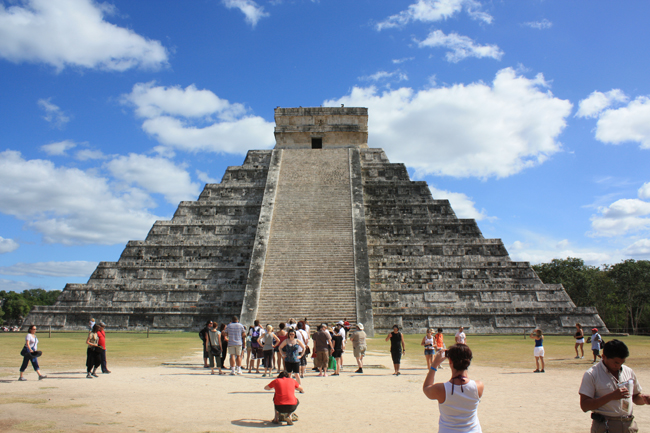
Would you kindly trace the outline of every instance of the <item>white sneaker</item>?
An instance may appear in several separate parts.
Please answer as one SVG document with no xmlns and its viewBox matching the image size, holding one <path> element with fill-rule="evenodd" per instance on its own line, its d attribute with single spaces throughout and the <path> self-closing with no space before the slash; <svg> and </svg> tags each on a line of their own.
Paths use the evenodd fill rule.
<svg viewBox="0 0 650 433">
<path fill-rule="evenodd" d="M 235 374 L 235 369 L 233 369 L 235 368 L 231 369 L 231 371 L 230 375 L 235 375 L 236 373 Z"/>
<path fill-rule="evenodd" d="M 240 375 L 242 375 L 242 370 L 240 366 L 237 370 L 237 374 Z"/>
</svg>

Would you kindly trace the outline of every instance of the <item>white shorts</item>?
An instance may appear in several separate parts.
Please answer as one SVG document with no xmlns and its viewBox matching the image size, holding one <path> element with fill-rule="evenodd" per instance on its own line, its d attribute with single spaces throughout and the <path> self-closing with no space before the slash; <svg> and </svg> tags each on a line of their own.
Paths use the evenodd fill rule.
<svg viewBox="0 0 650 433">
<path fill-rule="evenodd" d="M 540 347 L 535 347 L 534 350 L 534 356 L 537 357 L 543 357 L 544 355 L 544 347 L 542 346 Z"/>
<path fill-rule="evenodd" d="M 584 344 L 585 341 L 584 338 L 580 338 L 582 339 L 576 339 L 576 344 Z"/>
</svg>

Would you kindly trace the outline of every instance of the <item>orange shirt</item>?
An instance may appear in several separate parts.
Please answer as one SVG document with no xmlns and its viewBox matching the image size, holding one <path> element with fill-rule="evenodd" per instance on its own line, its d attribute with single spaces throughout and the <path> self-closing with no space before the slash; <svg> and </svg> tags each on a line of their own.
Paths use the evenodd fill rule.
<svg viewBox="0 0 650 433">
<path fill-rule="evenodd" d="M 442 333 L 438 333 L 434 335 L 435 343 L 435 344 L 437 348 L 441 348 L 444 346 L 443 342 L 443 338 L 444 338 Z"/>
</svg>

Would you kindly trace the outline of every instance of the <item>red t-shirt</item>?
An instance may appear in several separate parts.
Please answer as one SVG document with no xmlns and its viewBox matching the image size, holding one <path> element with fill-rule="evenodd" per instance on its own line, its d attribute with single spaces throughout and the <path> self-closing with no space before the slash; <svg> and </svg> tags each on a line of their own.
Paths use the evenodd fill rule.
<svg viewBox="0 0 650 433">
<path fill-rule="evenodd" d="M 270 388 L 275 389 L 274 402 L 275 405 L 293 405 L 297 404 L 297 399 L 295 395 L 295 390 L 300 386 L 294 379 L 288 378 L 280 378 L 272 381 L 268 386 Z"/>
<path fill-rule="evenodd" d="M 100 329 L 97 333 L 98 337 L 98 345 L 105 349 L 105 331 L 101 330 Z"/>
</svg>

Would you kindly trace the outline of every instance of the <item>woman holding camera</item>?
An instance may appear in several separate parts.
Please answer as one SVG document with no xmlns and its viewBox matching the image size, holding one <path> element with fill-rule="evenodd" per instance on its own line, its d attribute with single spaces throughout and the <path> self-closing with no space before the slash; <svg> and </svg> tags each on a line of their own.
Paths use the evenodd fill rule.
<svg viewBox="0 0 650 433">
<path fill-rule="evenodd" d="M 456 344 L 448 349 L 437 352 L 423 384 L 423 392 L 428 398 L 439 402 L 439 433 L 463 432 L 468 433 L 482 433 L 477 413 L 477 408 L 484 390 L 484 384 L 480 381 L 476 381 L 468 379 L 468 369 L 472 359 L 472 353 L 470 348 L 463 344 Z M 451 378 L 448 382 L 440 383 L 434 383 L 437 370 L 446 357 L 449 359 L 449 365 L 451 369 Z"/>
</svg>

